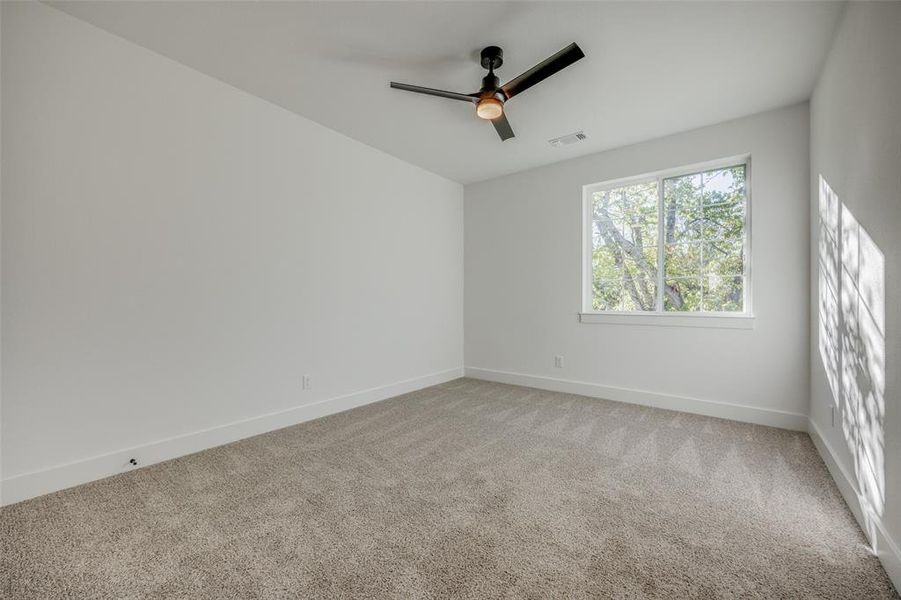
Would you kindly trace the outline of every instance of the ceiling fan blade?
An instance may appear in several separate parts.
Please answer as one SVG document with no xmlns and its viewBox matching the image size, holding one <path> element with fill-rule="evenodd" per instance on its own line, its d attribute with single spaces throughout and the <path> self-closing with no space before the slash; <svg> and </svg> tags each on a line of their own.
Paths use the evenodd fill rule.
<svg viewBox="0 0 901 600">
<path fill-rule="evenodd" d="M 508 99 L 522 92 L 586 56 L 576 43 L 573 43 L 500 87 Z"/>
<path fill-rule="evenodd" d="M 446 98 L 471 102 L 477 102 L 478 96 L 470 95 L 424 87 L 400 83 L 394 82 L 390 82 L 390 87 L 397 89 L 424 94 Z"/>
<path fill-rule="evenodd" d="M 502 113 L 501 116 L 491 120 L 491 121 L 502 141 L 504 141 L 515 136 L 513 131 L 506 117 L 506 113 Z"/>
</svg>

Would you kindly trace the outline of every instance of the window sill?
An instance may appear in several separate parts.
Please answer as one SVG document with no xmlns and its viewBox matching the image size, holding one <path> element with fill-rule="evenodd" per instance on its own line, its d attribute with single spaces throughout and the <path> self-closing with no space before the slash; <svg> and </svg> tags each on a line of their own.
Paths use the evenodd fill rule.
<svg viewBox="0 0 901 600">
<path fill-rule="evenodd" d="M 689 314 L 648 313 L 644 314 L 620 313 L 580 313 L 580 322 L 591 324 L 635 325 L 646 326 L 719 328 L 724 329 L 754 329 L 754 315 Z"/>
</svg>

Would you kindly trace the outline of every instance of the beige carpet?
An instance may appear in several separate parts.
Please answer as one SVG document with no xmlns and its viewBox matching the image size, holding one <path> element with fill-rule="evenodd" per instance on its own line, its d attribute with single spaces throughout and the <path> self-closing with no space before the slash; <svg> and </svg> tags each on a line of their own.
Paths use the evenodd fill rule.
<svg viewBox="0 0 901 600">
<path fill-rule="evenodd" d="M 461 378 L 443 385 L 4 508 L 0 513 L 2 598 L 252 598 L 425 597 L 802 598 L 897 598 L 806 434 Z"/>
</svg>

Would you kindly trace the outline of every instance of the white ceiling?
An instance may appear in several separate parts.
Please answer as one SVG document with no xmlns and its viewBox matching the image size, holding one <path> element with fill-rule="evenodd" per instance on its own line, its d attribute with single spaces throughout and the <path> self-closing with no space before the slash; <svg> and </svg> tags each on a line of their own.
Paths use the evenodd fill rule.
<svg viewBox="0 0 901 600">
<path fill-rule="evenodd" d="M 792 104 L 809 98 L 842 7 L 832 2 L 664 3 L 476 2 L 106 2 L 48 2 L 48 4 L 395 156 L 456 181 L 467 183 Z M 506 61 L 498 73 L 503 83 L 574 40 L 583 48 L 586 58 L 512 100 L 506 110 L 517 137 L 502 143 L 491 125 L 476 118 L 470 104 L 389 89 L 390 80 L 469 93 L 477 90 L 484 72 L 478 64 L 478 50 L 489 44 L 503 47 Z M 567 148 L 552 148 L 546 140 L 582 129 L 590 139 Z"/>
</svg>

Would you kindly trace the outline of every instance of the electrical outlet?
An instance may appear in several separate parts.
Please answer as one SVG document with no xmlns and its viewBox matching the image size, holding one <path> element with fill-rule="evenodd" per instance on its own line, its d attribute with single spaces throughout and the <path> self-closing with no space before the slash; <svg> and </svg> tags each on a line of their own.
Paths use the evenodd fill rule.
<svg viewBox="0 0 901 600">
<path fill-rule="evenodd" d="M 563 356 L 555 356 L 555 367 L 558 368 L 562 368 L 564 365 L 564 360 Z"/>
<path fill-rule="evenodd" d="M 309 375 L 303 375 L 302 378 L 302 389 L 305 390 L 310 390 L 311 388 L 311 376 Z"/>
</svg>

